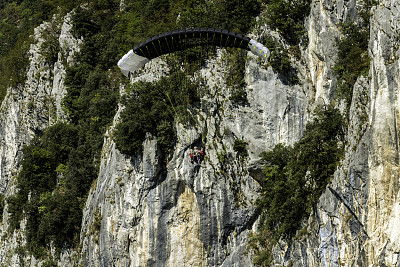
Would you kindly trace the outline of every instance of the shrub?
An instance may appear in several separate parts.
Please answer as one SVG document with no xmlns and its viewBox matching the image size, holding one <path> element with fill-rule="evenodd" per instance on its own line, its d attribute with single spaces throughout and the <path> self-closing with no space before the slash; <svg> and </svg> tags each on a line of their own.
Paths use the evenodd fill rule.
<svg viewBox="0 0 400 267">
<path fill-rule="evenodd" d="M 0 57 L 0 102 L 4 99 L 8 87 L 16 87 L 20 84 L 24 83 L 26 79 L 27 66 L 29 62 L 27 53 L 30 42 L 30 38 L 21 38 L 16 41 L 15 46 L 8 51 L 6 55 Z"/>
<path fill-rule="evenodd" d="M 58 60 L 58 53 L 60 52 L 60 48 L 59 37 L 61 30 L 61 23 L 59 20 L 55 20 L 50 22 L 50 26 L 44 31 L 42 32 L 42 36 L 41 36 L 45 41 L 42 43 L 40 48 L 40 52 L 43 57 L 45 61 L 52 65 Z"/>
<path fill-rule="evenodd" d="M 45 260 L 41 266 L 44 267 L 56 267 L 58 266 L 57 261 L 56 261 L 52 258 Z"/>
<path fill-rule="evenodd" d="M 239 157 L 244 157 L 248 156 L 247 145 L 249 144 L 243 140 L 235 139 L 233 147 L 233 150 L 236 152 Z"/>
<path fill-rule="evenodd" d="M 185 124 L 189 123 L 191 119 L 187 109 L 191 103 L 199 100 L 198 97 L 195 84 L 186 79 L 183 72 L 174 72 L 168 77 L 162 77 L 159 81 L 154 83 L 144 82 L 139 82 L 133 85 L 127 95 L 123 97 L 122 101 L 125 106 L 124 110 L 121 114 L 121 120 L 116 129 L 114 139 L 119 150 L 123 153 L 130 155 L 142 154 L 142 144 L 146 137 L 146 133 L 150 133 L 157 138 L 163 152 L 167 153 L 174 144 L 176 138 L 173 123 L 175 118 L 181 123 Z"/>
<path fill-rule="evenodd" d="M 333 69 L 337 80 L 337 89 L 336 94 L 338 98 L 346 100 L 347 104 L 350 105 L 352 98 L 354 84 L 360 75 L 368 75 L 369 65 L 370 59 L 368 53 L 369 29 L 360 27 L 352 22 L 342 24 L 342 32 L 345 36 L 338 43 L 338 58 Z"/>
<path fill-rule="evenodd" d="M 296 69 L 292 67 L 288 51 L 282 45 L 271 37 L 267 37 L 262 41 L 266 44 L 264 45 L 269 48 L 271 53 L 269 60 L 269 63 L 275 72 L 276 71 L 279 75 L 281 80 L 286 83 L 293 84 L 297 84 L 299 81 Z"/>
<path fill-rule="evenodd" d="M 325 110 L 317 109 L 315 119 L 307 125 L 303 138 L 292 147 L 279 144 L 275 146 L 273 150 L 262 154 L 263 159 L 266 163 L 263 171 L 265 178 L 262 184 L 262 193 L 257 205 L 261 212 L 261 217 L 258 232 L 253 238 L 251 245 L 257 253 L 255 264 L 260 265 L 267 264 L 272 259 L 270 251 L 279 239 L 290 240 L 299 228 L 303 219 L 309 216 L 313 207 L 331 179 L 344 152 L 344 124 L 342 116 L 337 109 L 330 107 Z"/>
<path fill-rule="evenodd" d="M 363 6 L 359 12 L 361 18 L 361 22 L 349 21 L 340 25 L 343 36 L 340 40 L 338 38 L 338 57 L 335 63 L 334 71 L 337 81 L 337 85 L 336 96 L 340 99 L 345 99 L 349 110 L 352 99 L 354 85 L 360 75 L 367 76 L 369 71 L 370 59 L 368 53 L 368 44 L 370 32 L 369 25 L 370 16 L 369 12 L 372 6 L 376 5 L 379 1 L 371 0 L 363 0 Z"/>
<path fill-rule="evenodd" d="M 27 246 L 36 256 L 40 256 L 41 250 L 37 247 L 46 247 L 49 242 L 53 241 L 57 243 L 59 250 L 64 244 L 59 241 L 64 241 L 70 237 L 63 236 L 65 228 L 62 221 L 72 218 L 71 213 L 62 213 L 61 205 L 65 205 L 70 209 L 74 200 L 65 198 L 61 201 L 55 201 L 62 196 L 58 192 L 57 169 L 60 164 L 68 165 L 70 153 L 78 147 L 78 132 L 77 128 L 69 124 L 59 123 L 47 129 L 41 137 L 36 136 L 30 145 L 24 147 L 23 152 L 24 156 L 21 163 L 21 171 L 18 176 L 17 185 L 18 190 L 17 194 L 8 198 L 10 217 L 10 231 L 19 228 L 19 223 L 22 218 L 23 210 L 27 215 L 27 224 L 26 233 L 28 242 Z M 28 200 L 28 194 L 30 194 L 30 200 Z"/>
<path fill-rule="evenodd" d="M 245 65 L 247 57 L 246 56 L 246 51 L 239 49 L 232 48 L 228 48 L 224 54 L 224 59 L 226 66 L 227 71 L 225 75 L 226 84 L 231 91 L 230 100 L 238 104 L 248 104 L 247 93 L 245 89 L 246 88 L 245 75 Z"/>
<path fill-rule="evenodd" d="M 292 1 L 282 0 L 264 0 L 264 2 L 267 6 L 266 10 L 267 24 L 274 28 L 278 30 L 287 41 L 291 44 L 295 44 L 302 43 L 306 45 L 308 41 L 306 34 L 306 30 L 303 24 L 305 19 L 309 14 L 311 9 L 310 5 L 312 0 L 296 0 Z"/>
<path fill-rule="evenodd" d="M 178 22 L 180 27 L 197 27 L 220 28 L 229 30 L 244 34 L 248 32 L 255 22 L 255 18 L 261 11 L 261 6 L 260 1 L 254 0 L 232 1 L 227 0 L 215 1 L 206 1 L 203 0 L 199 1 L 188 1 L 184 4 L 185 1 L 180 1 L 174 5 L 173 12 L 174 15 L 182 14 Z"/>
<path fill-rule="evenodd" d="M 115 42 L 109 29 L 110 25 L 114 25 L 113 16 L 103 20 L 95 18 L 101 13 L 109 14 L 110 10 L 99 10 L 89 15 L 89 11 L 77 9 L 77 16 L 85 17 L 94 22 L 100 30 L 86 33 L 86 41 L 81 48 L 81 53 L 77 55 L 74 66 L 67 67 L 65 83 L 67 87 L 67 93 L 63 101 L 64 108 L 70 116 L 72 124 L 63 123 L 57 124 L 47 129 L 42 136 L 36 136 L 31 144 L 23 149 L 22 169 L 18 179 L 18 193 L 9 199 L 11 215 L 10 220 L 11 230 L 18 228 L 24 210 L 27 218 L 26 236 L 27 240 L 27 249 L 37 257 L 41 257 L 51 240 L 58 250 L 75 245 L 78 241 L 82 215 L 82 207 L 91 184 L 97 175 L 104 131 L 111 122 L 116 110 L 119 81 L 112 75 L 110 70 L 115 64 L 118 52 L 111 48 Z M 112 7 L 112 0 L 106 8 Z M 114 7 L 119 5 L 114 0 Z M 32 195 L 28 202 L 28 194 Z"/>
<path fill-rule="evenodd" d="M 27 53 L 30 45 L 33 41 L 30 37 L 33 33 L 33 29 L 43 22 L 47 20 L 55 13 L 59 13 L 64 14 L 76 5 L 79 5 L 81 1 L 62 1 L 32 0 L 10 1 L 6 0 L 0 2 L 0 17 L 1 18 L 0 27 L 0 103 L 4 98 L 8 87 L 15 87 L 19 84 L 25 82 L 26 76 L 26 69 L 29 63 Z M 54 62 L 58 47 L 54 39 L 49 39 L 43 46 L 45 57 Z"/>
</svg>

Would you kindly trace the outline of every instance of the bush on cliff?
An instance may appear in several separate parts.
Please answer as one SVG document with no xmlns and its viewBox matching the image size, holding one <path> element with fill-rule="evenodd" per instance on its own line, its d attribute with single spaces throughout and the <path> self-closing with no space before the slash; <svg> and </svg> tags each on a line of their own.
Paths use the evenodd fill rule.
<svg viewBox="0 0 400 267">
<path fill-rule="evenodd" d="M 271 261 L 271 248 L 282 238 L 288 241 L 294 237 L 304 218 L 309 216 L 315 204 L 331 179 L 343 155 L 344 149 L 344 124 L 343 117 L 337 109 L 329 107 L 327 109 L 317 108 L 314 120 L 307 125 L 303 138 L 292 147 L 279 144 L 271 151 L 262 153 L 262 157 L 266 164 L 263 171 L 265 178 L 262 184 L 262 193 L 257 205 L 261 212 L 261 217 L 257 234 L 253 235 L 251 246 L 256 252 L 255 265 L 263 266 Z"/>
</svg>

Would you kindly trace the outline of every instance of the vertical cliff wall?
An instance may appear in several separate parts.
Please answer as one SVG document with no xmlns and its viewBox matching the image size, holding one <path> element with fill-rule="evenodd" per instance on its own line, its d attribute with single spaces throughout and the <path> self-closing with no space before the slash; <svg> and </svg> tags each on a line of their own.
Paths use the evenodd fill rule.
<svg viewBox="0 0 400 267">
<path fill-rule="evenodd" d="M 30 63 L 27 70 L 27 78 L 25 83 L 17 88 L 8 88 L 7 94 L 1 105 L 0 114 L 0 183 L 1 193 L 7 197 L 16 193 L 15 187 L 17 174 L 20 170 L 20 162 L 22 158 L 22 147 L 30 142 L 34 135 L 43 131 L 58 120 L 65 120 L 66 117 L 60 103 L 66 92 L 64 85 L 65 71 L 64 61 L 70 64 L 74 53 L 78 51 L 81 40 L 76 40 L 72 35 L 71 31 L 72 27 L 71 14 L 64 17 L 54 16 L 50 22 L 46 22 L 36 28 L 33 37 L 35 43 L 30 46 L 29 57 Z M 8 225 L 7 203 L 2 215 L 1 234 L 0 261 L 1 266 L 21 266 L 23 261 L 34 266 L 37 261 L 32 257 L 25 254 L 23 247 L 26 242 L 23 221 L 21 230 L 9 234 Z M 50 38 L 55 38 L 60 47 L 56 62 L 48 62 L 43 55 L 42 44 Z M 51 32 L 51 37 L 47 34 Z"/>
<path fill-rule="evenodd" d="M 207 82 L 208 97 L 202 98 L 196 127 L 184 129 L 177 123 L 178 139 L 172 158 L 166 165 L 162 162 L 155 142 L 150 135 L 144 145 L 144 155 L 140 158 L 133 158 L 122 155 L 116 148 L 111 138 L 113 130 L 111 127 L 105 140 L 103 155 L 99 176 L 95 186 L 91 191 L 85 208 L 81 238 L 83 246 L 81 263 L 88 265 L 110 266 L 111 264 L 137 266 L 252 266 L 251 257 L 246 253 L 248 234 L 253 227 L 258 215 L 255 206 L 259 184 L 251 175 L 249 167 L 256 170 L 259 153 L 268 149 L 280 142 L 295 142 L 303 129 L 305 119 L 306 97 L 300 86 L 285 86 L 270 68 L 264 70 L 256 59 L 250 58 L 246 68 L 246 78 L 249 102 L 248 106 L 236 106 L 228 99 L 229 93 L 223 78 L 225 70 L 221 52 L 218 57 L 207 62 L 201 74 Z M 207 131 L 205 147 L 207 155 L 201 166 L 191 165 L 188 153 L 190 146 L 199 144 L 203 131 Z M 248 144 L 249 158 L 240 158 L 233 149 L 234 139 L 245 140 Z M 160 63 L 156 61 L 149 65 L 140 79 L 150 80 L 148 73 L 159 77 Z M 117 122 L 120 112 L 118 112 L 115 119 Z M 94 229 L 94 224 L 100 226 Z"/>
<path fill-rule="evenodd" d="M 309 40 L 308 46 L 302 51 L 300 60 L 293 60 L 292 64 L 298 69 L 301 85 L 286 85 L 272 69 L 248 54 L 245 71 L 248 105 L 236 105 L 228 99 L 229 91 L 223 77 L 227 71 L 221 51 L 206 63 L 200 74 L 206 81 L 207 94 L 202 98 L 196 117 L 199 123 L 186 129 L 177 122 L 178 140 L 170 160 L 166 163 L 162 160 L 155 138 L 149 135 L 144 144 L 143 157 L 129 157 L 120 153 L 113 141 L 113 131 L 120 118 L 121 106 L 105 136 L 99 174 L 90 191 L 84 208 L 79 247 L 74 251 L 66 250 L 61 253 L 59 265 L 111 266 L 252 266 L 252 254 L 247 252 L 249 232 L 256 230 L 258 215 L 255 204 L 260 188 L 260 171 L 259 154 L 274 147 L 278 143 L 292 144 L 299 140 L 315 105 L 332 103 L 344 110 L 344 105 L 334 99 L 336 84 L 333 68 L 337 55 L 337 38 L 341 38 L 340 22 L 357 18 L 362 1 L 323 0 L 312 2 L 310 15 L 305 22 Z M 303 224 L 306 230 L 289 243 L 281 242 L 274 249 L 274 259 L 277 264 L 300 266 L 400 266 L 399 146 L 398 135 L 399 103 L 399 26 L 400 2 L 396 0 L 383 0 L 371 10 L 369 52 L 371 58 L 369 75 L 358 79 L 355 85 L 350 109 L 345 157 L 311 216 Z M 69 15 L 62 20 L 56 33 L 61 49 L 57 61 L 51 64 L 45 62 L 40 52 L 42 31 L 52 25 L 45 23 L 34 32 L 37 43 L 30 48 L 30 64 L 25 85 L 18 88 L 10 88 L 0 110 L 0 189 L 7 197 L 15 192 L 15 178 L 19 169 L 22 145 L 28 143 L 36 132 L 42 131 L 59 119 L 66 119 L 60 104 L 65 92 L 63 81 L 65 74 L 64 61 L 72 65 L 72 56 L 79 48 L 81 41 L 73 38 L 70 32 L 73 24 Z M 19 265 L 22 261 L 34 267 L 39 262 L 31 256 L 17 254 L 18 250 L 25 242 L 23 230 L 7 233 L 7 206 L 5 207 L 1 229 L 0 265 Z M 206 136 L 206 160 L 198 167 L 189 162 L 188 152 L 191 146 L 200 144 L 203 131 Z M 155 81 L 165 74 L 158 58 L 150 63 L 134 80 Z M 240 157 L 233 148 L 235 138 L 248 142 L 248 157 Z M 267 27 L 263 27 L 265 35 L 277 35 Z"/>
<path fill-rule="evenodd" d="M 399 29 L 399 1 L 379 1 L 378 5 L 371 10 L 369 52 L 371 59 L 368 77 L 360 77 L 354 87 L 350 112 L 345 157 L 332 182 L 321 197 L 314 214 L 309 219 L 307 225 L 307 233 L 289 246 L 281 244 L 283 249 L 276 249 L 275 260 L 282 264 L 293 263 L 293 266 L 400 266 L 399 251 L 399 170 L 398 127 L 399 105 L 398 101 L 399 53 L 398 39 Z M 332 68 L 331 58 L 335 57 L 335 52 L 332 48 L 332 41 L 335 36 L 339 36 L 337 23 L 350 16 L 357 20 L 356 1 L 322 1 L 314 3 L 311 16 L 308 20 L 310 43 L 307 53 L 312 60 L 308 61 L 314 81 L 320 94 L 329 94 Z"/>
</svg>

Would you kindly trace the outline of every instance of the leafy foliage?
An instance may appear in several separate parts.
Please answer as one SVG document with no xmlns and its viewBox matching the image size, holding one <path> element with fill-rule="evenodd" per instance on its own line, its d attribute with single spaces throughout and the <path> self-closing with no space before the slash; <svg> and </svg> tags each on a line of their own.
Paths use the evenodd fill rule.
<svg viewBox="0 0 400 267">
<path fill-rule="evenodd" d="M 360 16 L 364 25 L 369 26 L 370 22 L 371 13 L 370 12 L 371 8 L 379 4 L 379 1 L 377 0 L 362 0 L 361 2 L 362 4 L 361 9 L 358 10 Z"/>
<path fill-rule="evenodd" d="M 238 153 L 236 154 L 240 157 L 246 157 L 248 154 L 247 147 L 248 143 L 246 141 L 238 139 L 235 139 L 233 147 L 233 150 Z"/>
<path fill-rule="evenodd" d="M 40 51 L 40 52 L 43 57 L 45 61 L 54 66 L 54 65 L 58 59 L 58 54 L 61 50 L 59 40 L 59 36 L 61 32 L 61 23 L 59 20 L 60 18 L 56 19 L 53 19 L 49 24 L 49 26 L 42 31 L 41 36 L 44 40 L 45 41 L 41 44 Z"/>
<path fill-rule="evenodd" d="M 228 48 L 225 53 L 223 58 L 224 58 L 225 63 L 227 71 L 225 75 L 226 84 L 230 88 L 231 92 L 230 98 L 234 103 L 241 104 L 248 104 L 247 93 L 245 89 L 246 88 L 245 75 L 246 51 L 240 49 L 232 48 Z"/>
<path fill-rule="evenodd" d="M 269 48 L 271 53 L 269 61 L 270 64 L 274 70 L 279 73 L 280 79 L 284 82 L 291 84 L 297 84 L 299 81 L 296 70 L 291 66 L 290 59 L 288 51 L 284 48 L 282 44 L 270 37 L 266 37 L 263 42 Z"/>
<path fill-rule="evenodd" d="M 261 25 L 264 23 L 268 24 L 271 28 L 278 31 L 290 45 L 289 49 L 286 49 L 283 45 L 273 38 L 268 36 L 264 37 L 261 41 L 271 52 L 269 62 L 273 69 L 279 74 L 279 78 L 286 84 L 298 84 L 299 80 L 296 69 L 291 66 L 291 61 L 288 53 L 298 60 L 300 57 L 300 45 L 307 46 L 308 40 L 304 23 L 304 19 L 309 15 L 311 8 L 311 0 L 294 0 L 296 1 L 280 0 L 275 1 L 269 0 L 263 0 L 263 2 L 266 6 L 265 15 L 265 19 L 260 19 Z"/>
<path fill-rule="evenodd" d="M 47 129 L 42 136 L 36 136 L 30 145 L 23 147 L 24 156 L 21 164 L 22 169 L 18 177 L 18 193 L 8 199 L 10 216 L 10 230 L 18 228 L 24 211 L 27 217 L 26 237 L 28 242 L 26 247 L 37 257 L 43 256 L 44 250 L 52 241 L 58 250 L 66 246 L 71 246 L 78 242 L 79 233 L 82 216 L 82 208 L 84 204 L 86 195 L 91 185 L 92 181 L 96 178 L 98 169 L 98 161 L 105 123 L 109 123 L 110 119 L 103 121 L 99 119 L 94 120 L 91 118 L 100 118 L 105 106 L 101 105 L 101 108 L 96 108 L 96 100 L 88 108 L 86 115 L 92 117 L 88 118 L 82 114 L 76 124 L 59 123 Z"/>
<path fill-rule="evenodd" d="M 121 44 L 117 47 L 120 57 L 124 53 L 136 45 L 153 36 L 168 31 L 182 28 L 199 27 L 221 28 L 245 34 L 255 22 L 255 17 L 261 12 L 261 5 L 258 0 L 233 1 L 225 0 L 216 1 L 198 0 L 182 0 L 174 1 L 170 0 L 152 1 L 141 0 L 137 1 L 126 1 L 124 4 L 124 11 L 119 14 L 119 19 L 116 28 L 118 29 L 115 33 Z M 87 24 L 89 28 L 91 24 Z"/>
<path fill-rule="evenodd" d="M 44 267 L 56 267 L 58 266 L 57 261 L 56 261 L 52 258 L 48 258 L 50 259 L 45 260 L 41 266 Z"/>
<path fill-rule="evenodd" d="M 49 19 L 56 11 L 63 13 L 70 10 L 75 5 L 79 5 L 81 1 L 74 1 L 70 0 L 64 1 L 58 0 L 54 1 L 40 0 L 24 0 L 16 1 L 4 0 L 0 2 L 0 56 L 0 103 L 4 98 L 8 87 L 15 87 L 25 81 L 26 77 L 26 69 L 29 62 L 27 52 L 32 41 L 30 37 L 33 33 L 33 29 L 44 21 Z M 51 46 L 47 48 L 55 48 Z M 50 43 L 45 44 L 50 46 Z"/>
<path fill-rule="evenodd" d="M 6 56 L 0 57 L 0 102 L 4 99 L 8 87 L 15 87 L 25 81 L 28 62 L 28 56 L 27 52 L 29 45 L 28 38 L 22 38 L 17 40 L 15 46 L 8 51 Z"/>
<path fill-rule="evenodd" d="M 158 138 L 158 142 L 164 152 L 167 153 L 174 143 L 176 138 L 173 124 L 175 116 L 181 123 L 188 123 L 191 119 L 187 109 L 190 104 L 199 100 L 196 89 L 196 85 L 188 80 L 182 71 L 173 72 L 169 77 L 162 77 L 159 81 L 154 83 L 144 82 L 139 82 L 133 85 L 121 102 L 125 105 L 125 109 L 121 114 L 121 122 L 117 125 L 114 137 L 118 148 L 123 153 L 130 155 L 142 154 L 142 144 L 146 137 L 146 133 L 150 133 Z"/>
<path fill-rule="evenodd" d="M 257 255 L 254 261 L 257 265 L 267 264 L 271 259 L 270 249 L 281 238 L 288 240 L 295 235 L 303 219 L 309 216 L 313 207 L 328 184 L 343 154 L 344 148 L 344 124 L 342 116 L 337 109 L 330 107 L 326 110 L 318 109 L 314 120 L 306 126 L 306 130 L 302 139 L 292 147 L 279 144 L 271 151 L 262 153 L 263 160 L 267 163 L 263 171 L 265 179 L 262 185 L 262 194 L 257 203 L 261 213 L 261 217 L 258 234 L 253 236 L 252 247 L 256 249 Z"/>
<path fill-rule="evenodd" d="M 11 1 L 6 0 L 0 3 L 0 15 L 2 19 L 0 23 L 0 81 L 0 102 L 4 98 L 7 88 L 24 82 L 28 58 L 27 51 L 31 42 L 29 36 L 33 34 L 33 29 L 44 21 L 48 20 L 55 13 L 64 14 L 75 8 L 77 12 L 74 18 L 75 35 L 79 37 L 96 34 L 97 39 L 93 39 L 83 55 L 96 53 L 102 59 L 97 62 L 117 60 L 127 51 L 144 40 L 165 31 L 188 27 L 211 27 L 227 29 L 245 34 L 255 22 L 255 17 L 261 12 L 261 3 L 257 0 L 233 1 L 223 0 L 219 1 L 193 0 L 185 0 L 173 1 L 169 0 L 153 1 L 140 0 L 136 1 L 125 1 L 120 12 L 119 0 L 60 1 L 32 0 Z M 43 51 L 45 58 L 51 62 L 55 61 L 59 47 L 54 38 L 50 38 L 43 45 Z M 80 4 L 84 2 L 86 3 L 84 9 Z"/>
<path fill-rule="evenodd" d="M 27 234 L 28 248 L 38 257 L 44 251 L 40 248 L 48 246 L 49 242 L 52 241 L 61 248 L 67 240 L 72 241 L 73 237 L 74 229 L 70 222 L 78 219 L 80 225 L 80 217 L 77 218 L 69 212 L 64 212 L 66 208 L 69 210 L 74 208 L 74 199 L 69 193 L 71 189 L 71 180 L 75 177 L 67 176 L 64 183 L 60 183 L 59 179 L 68 173 L 61 174 L 57 172 L 57 167 L 61 164 L 68 165 L 70 152 L 77 148 L 79 141 L 78 129 L 72 125 L 63 123 L 59 123 L 46 130 L 42 137 L 36 136 L 29 146 L 23 148 L 24 157 L 21 163 L 22 169 L 18 177 L 18 182 L 17 186 L 19 190 L 17 194 L 8 198 L 9 210 L 11 215 L 9 221 L 11 230 L 19 228 L 19 222 L 22 218 L 22 212 L 25 211 L 27 218 L 26 236 Z M 28 194 L 30 194 L 30 198 L 28 201 Z"/>
<path fill-rule="evenodd" d="M 251 27 L 260 11 L 260 3 L 256 0 L 238 1 L 234 3 L 226 0 L 213 2 L 204 0 L 124 1 L 123 5 L 117 0 L 61 1 L 33 0 L 7 1 L 0 2 L 0 14 L 3 19 L 0 23 L 0 97 L 8 86 L 15 86 L 24 81 L 28 58 L 26 52 L 31 41 L 28 37 L 36 26 L 48 19 L 57 11 L 62 15 L 74 8 L 74 35 L 85 40 L 72 65 L 66 67 L 66 79 L 67 93 L 63 101 L 63 106 L 70 119 L 69 123 L 60 123 L 52 126 L 34 138 L 31 144 L 23 148 L 22 168 L 17 180 L 18 193 L 6 199 L 8 205 L 10 230 L 18 229 L 24 215 L 27 220 L 26 230 L 27 242 L 26 248 L 38 258 L 44 256 L 51 242 L 59 249 L 76 245 L 78 241 L 83 207 L 89 188 L 97 175 L 104 132 L 111 122 L 117 107 L 119 83 L 124 82 L 115 64 L 120 57 L 135 45 L 154 35 L 177 28 L 207 26 L 224 28 L 244 33 Z M 126 107 L 115 135 L 117 144 L 123 153 L 132 154 L 142 151 L 141 144 L 147 132 L 156 136 L 163 152 L 168 153 L 175 141 L 174 120 L 178 119 L 183 125 L 192 121 L 187 107 L 198 100 L 196 83 L 190 81 L 180 69 L 190 69 L 188 73 L 193 74 L 199 62 L 198 51 L 194 48 L 184 58 L 177 53 L 170 75 L 155 83 L 137 83 L 121 100 Z M 53 64 L 60 49 L 56 37 L 60 28 L 54 27 L 47 33 L 49 38 L 41 47 L 45 59 Z"/>
<path fill-rule="evenodd" d="M 309 14 L 311 9 L 310 5 L 312 0 L 295 0 L 291 1 L 285 0 L 264 0 L 264 3 L 267 4 L 266 12 L 267 20 L 267 24 L 276 29 L 277 29 L 290 44 L 297 44 L 300 42 L 306 44 L 308 41 L 306 36 L 306 32 L 305 28 L 303 24 L 305 19 Z"/>
<path fill-rule="evenodd" d="M 342 25 L 342 30 L 344 37 L 338 42 L 338 58 L 334 67 L 334 72 L 337 79 L 338 85 L 336 94 L 339 98 L 344 99 L 350 105 L 352 98 L 353 88 L 357 78 L 361 75 L 368 75 L 369 65 L 370 59 L 368 53 L 368 48 L 369 30 L 361 28 L 352 22 Z"/>
<path fill-rule="evenodd" d="M 18 193 L 8 199 L 10 216 L 10 230 L 17 229 L 24 213 L 27 219 L 26 233 L 28 250 L 38 257 L 43 256 L 51 241 L 59 249 L 77 244 L 78 240 L 82 216 L 82 207 L 91 184 L 97 175 L 104 132 L 112 120 L 116 110 L 118 98 L 118 87 L 119 81 L 110 70 L 114 67 L 118 52 L 113 47 L 118 41 L 110 37 L 115 23 L 114 16 L 105 17 L 106 15 L 119 10 L 119 1 L 105 1 L 102 10 L 89 14 L 88 10 L 77 9 L 76 16 L 83 17 L 89 21 L 96 30 L 86 32 L 85 37 L 86 41 L 81 48 L 81 53 L 77 55 L 74 65 L 67 68 L 65 83 L 67 87 L 67 93 L 63 102 L 64 107 L 70 116 L 71 124 L 61 123 L 52 126 L 45 131 L 42 136 L 36 136 L 29 146 L 24 147 L 23 151 L 22 170 L 18 177 Z M 106 14 L 104 18 L 96 20 L 97 13 Z"/>
<path fill-rule="evenodd" d="M 353 21 L 349 21 L 341 24 L 341 32 L 343 33 L 343 37 L 338 42 L 338 58 L 333 69 L 337 80 L 337 89 L 336 94 L 338 98 L 346 100 L 349 107 L 352 100 L 353 88 L 355 83 L 360 75 L 364 76 L 368 75 L 370 59 L 368 53 L 368 42 L 370 33 L 369 26 L 370 15 L 369 12 L 372 6 L 376 5 L 379 1 L 371 0 L 364 0 L 362 9 L 359 11 L 361 19 L 361 22 L 357 23 Z"/>
<path fill-rule="evenodd" d="M 174 10 L 173 14 L 176 16 L 181 13 L 181 16 L 178 22 L 179 26 L 186 27 L 195 27 L 220 28 L 244 34 L 248 32 L 255 22 L 255 18 L 261 11 L 261 5 L 260 1 L 254 0 L 230 1 L 232 0 L 209 1 L 201 0 L 183 0 L 177 2 L 174 6 L 173 10 Z"/>
</svg>

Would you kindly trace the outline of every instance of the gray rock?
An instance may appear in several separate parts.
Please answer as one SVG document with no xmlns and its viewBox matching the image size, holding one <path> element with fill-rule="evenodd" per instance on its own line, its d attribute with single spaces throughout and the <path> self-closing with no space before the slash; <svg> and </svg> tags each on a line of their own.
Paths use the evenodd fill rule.
<svg viewBox="0 0 400 267">
<path fill-rule="evenodd" d="M 68 14 L 62 21 L 61 25 L 56 25 L 57 16 L 54 16 L 51 22 L 45 22 L 36 29 L 33 37 L 37 42 L 30 47 L 29 54 L 30 63 L 27 72 L 27 79 L 25 83 L 17 88 L 8 88 L 6 97 L 1 104 L 0 113 L 0 192 L 8 196 L 15 194 L 16 190 L 15 186 L 17 173 L 20 169 L 20 162 L 22 158 L 22 147 L 30 142 L 35 133 L 39 133 L 59 120 L 67 119 L 60 104 L 66 91 L 64 84 L 65 70 L 62 62 L 64 57 L 72 57 L 73 53 L 79 50 L 78 46 L 80 41 L 74 39 L 71 33 L 72 26 L 70 20 L 72 14 Z M 3 213 L 3 219 L 0 229 L 3 237 L 0 249 L 0 265 L 9 266 L 22 265 L 21 258 L 25 265 L 35 266 L 40 263 L 32 256 L 28 255 L 20 257 L 16 252 L 18 248 L 25 245 L 26 241 L 24 234 L 24 220 L 21 225 L 21 230 L 8 234 L 8 221 L 7 204 Z M 58 55 L 58 60 L 54 63 L 45 61 L 40 51 L 41 44 L 45 41 L 42 36 L 44 31 L 54 26 L 61 29 L 54 32 L 64 52 Z M 66 252 L 70 256 L 77 253 Z M 66 265 L 71 261 L 65 260 Z"/>
<path fill-rule="evenodd" d="M 289 86 L 281 82 L 277 74 L 250 54 L 246 63 L 245 78 L 249 105 L 236 105 L 229 100 L 230 92 L 223 79 L 226 69 L 222 51 L 218 51 L 217 57 L 209 60 L 201 71 L 201 76 L 205 79 L 208 91 L 202 98 L 200 107 L 193 111 L 199 123 L 188 129 L 176 122 L 178 140 L 169 162 L 162 161 L 155 139 L 149 135 L 144 143 L 144 152 L 142 157 L 129 157 L 120 153 L 112 140 L 112 134 L 124 107 L 119 107 L 113 124 L 105 135 L 100 171 L 97 180 L 91 188 L 83 213 L 80 250 L 63 250 L 58 264 L 65 266 L 252 266 L 252 252 L 247 250 L 249 232 L 257 230 L 259 214 L 255 206 L 263 176 L 259 153 L 272 149 L 278 143 L 293 144 L 300 139 L 313 110 L 317 105 L 333 103 L 336 84 L 333 69 L 337 55 L 336 39 L 342 37 L 337 23 L 358 18 L 357 10 L 362 6 L 362 1 L 325 0 L 313 1 L 311 13 L 305 23 L 310 44 L 301 52 L 301 60 L 291 62 L 298 70 L 302 85 Z M 382 0 L 372 11 L 369 50 L 371 65 L 368 77 L 360 77 L 355 85 L 351 104 L 345 155 L 331 182 L 317 204 L 311 216 L 302 222 L 303 230 L 291 243 L 280 242 L 273 250 L 275 263 L 280 265 L 307 266 L 400 266 L 399 140 L 398 135 L 399 107 L 399 64 L 400 52 L 398 40 L 400 5 L 399 0 Z M 66 119 L 60 104 L 65 92 L 64 84 L 65 70 L 62 61 L 73 64 L 73 54 L 79 51 L 79 44 L 84 40 L 77 40 L 71 35 L 72 23 L 69 13 L 56 28 L 61 50 L 55 63 L 50 65 L 44 61 L 40 49 L 42 30 L 53 25 L 44 23 L 34 31 L 37 44 L 31 46 L 27 84 L 18 88 L 10 88 L 0 110 L 0 190 L 7 196 L 15 193 L 15 180 L 22 156 L 21 147 L 30 141 L 35 133 L 43 130 L 60 119 Z M 25 221 L 21 226 L 22 230 L 6 235 L 8 212 L 5 208 L 1 227 L 0 265 L 8 266 L 24 264 L 32 266 L 43 264 L 30 255 L 20 258 L 14 251 L 26 242 L 23 232 Z M 156 81 L 168 71 L 160 58 L 151 62 L 131 80 Z M 200 166 L 193 166 L 187 156 L 191 146 L 200 144 L 203 130 L 206 134 L 206 159 Z M 235 138 L 248 142 L 248 158 L 240 158 L 232 148 Z M 279 34 L 262 25 L 265 34 L 270 34 L 279 39 Z M 93 227 L 95 222 L 100 224 L 100 230 Z M 342 110 L 344 103 L 336 103 Z"/>
</svg>

